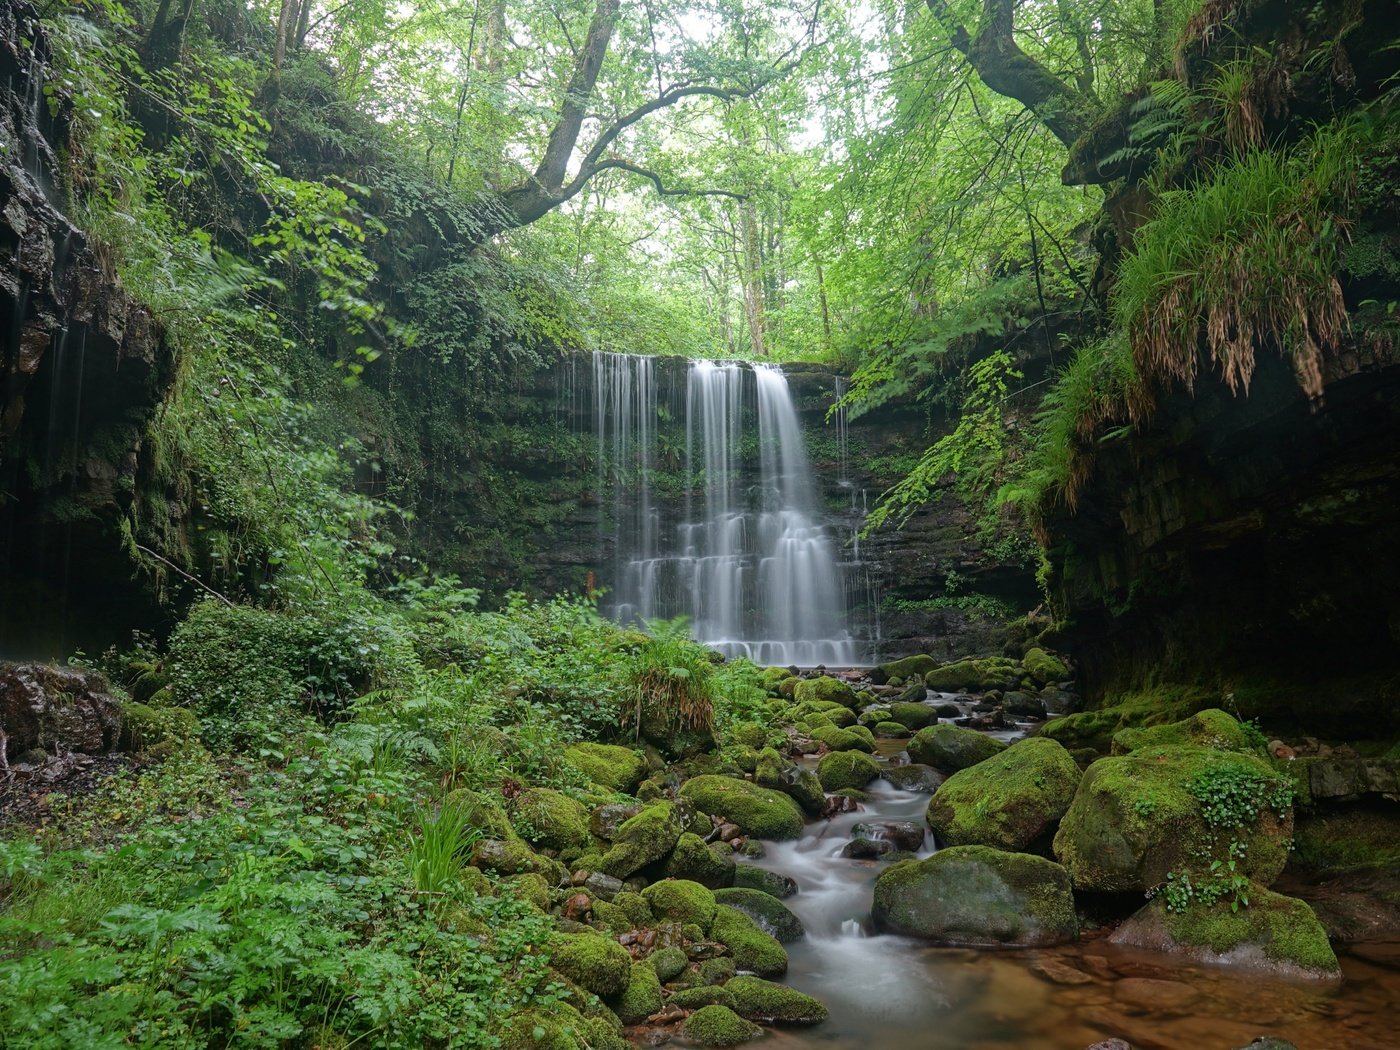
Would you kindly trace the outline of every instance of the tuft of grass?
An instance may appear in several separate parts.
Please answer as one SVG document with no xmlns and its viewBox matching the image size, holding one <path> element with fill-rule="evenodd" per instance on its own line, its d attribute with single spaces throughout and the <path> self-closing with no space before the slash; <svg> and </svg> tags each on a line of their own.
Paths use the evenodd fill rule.
<svg viewBox="0 0 1400 1050">
<path fill-rule="evenodd" d="M 421 893 L 446 898 L 459 884 L 460 876 L 475 843 L 481 836 L 481 830 L 473 826 L 467 808 L 446 800 L 436 814 L 423 814 L 418 821 L 416 829 L 409 831 L 408 869 L 415 889 Z"/>
</svg>

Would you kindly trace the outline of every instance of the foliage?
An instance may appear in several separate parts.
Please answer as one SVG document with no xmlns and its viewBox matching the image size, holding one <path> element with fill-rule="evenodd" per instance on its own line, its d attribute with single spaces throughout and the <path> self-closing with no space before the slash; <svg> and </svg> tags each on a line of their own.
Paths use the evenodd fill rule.
<svg viewBox="0 0 1400 1050">
<path fill-rule="evenodd" d="M 706 734 L 712 733 L 715 721 L 716 691 L 709 652 L 689 639 L 687 618 L 682 617 L 669 621 L 655 621 L 649 624 L 650 635 L 640 648 L 629 676 L 625 702 L 621 711 L 623 726 L 632 728 L 634 739 L 640 740 L 644 720 Z"/>
</svg>

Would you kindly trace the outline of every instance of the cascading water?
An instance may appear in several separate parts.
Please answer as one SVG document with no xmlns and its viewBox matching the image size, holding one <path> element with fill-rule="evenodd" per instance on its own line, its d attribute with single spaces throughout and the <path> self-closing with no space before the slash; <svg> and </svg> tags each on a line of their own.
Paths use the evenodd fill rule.
<svg viewBox="0 0 1400 1050">
<path fill-rule="evenodd" d="M 729 654 L 764 664 L 853 665 L 866 655 L 847 624 L 849 577 L 863 569 L 855 560 L 844 559 L 825 521 L 786 376 L 777 366 L 700 360 L 689 363 L 683 390 L 659 390 L 655 359 L 599 352 L 594 355 L 593 427 L 597 443 L 597 483 L 610 513 L 601 525 L 600 539 L 609 568 L 603 581 L 610 591 L 604 611 L 624 623 L 688 615 L 696 638 Z M 683 413 L 684 447 L 678 440 Z"/>
</svg>

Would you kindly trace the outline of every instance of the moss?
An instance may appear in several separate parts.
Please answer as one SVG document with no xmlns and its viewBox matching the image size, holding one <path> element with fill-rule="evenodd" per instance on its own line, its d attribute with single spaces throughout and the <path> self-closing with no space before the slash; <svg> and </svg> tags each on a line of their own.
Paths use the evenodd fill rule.
<svg viewBox="0 0 1400 1050">
<path fill-rule="evenodd" d="M 674 946 L 667 946 L 654 951 L 647 957 L 646 962 L 654 971 L 661 982 L 667 982 L 673 980 L 686 970 L 688 963 L 687 956 L 681 948 Z"/>
<path fill-rule="evenodd" d="M 1100 752 L 1108 752 L 1114 734 L 1124 728 L 1158 725 L 1183 719 L 1198 710 L 1211 706 L 1219 699 L 1219 695 L 1192 687 L 1160 686 L 1152 689 L 1121 695 L 1095 709 L 1054 719 L 1041 726 L 1037 734 L 1056 740 L 1071 750 L 1083 747 L 1091 747 Z"/>
<path fill-rule="evenodd" d="M 873 730 L 867 726 L 857 724 L 849 727 L 846 731 L 854 734 L 860 737 L 868 743 L 873 750 L 875 740 L 875 736 Z"/>
<path fill-rule="evenodd" d="M 910 741 L 907 748 L 912 762 L 931 766 L 946 773 L 962 770 L 994 756 L 1006 749 L 1006 744 L 978 731 L 956 726 L 939 724 L 919 730 Z"/>
<path fill-rule="evenodd" d="M 756 922 L 762 930 L 783 944 L 799 939 L 806 934 L 799 918 L 775 897 L 758 890 L 742 888 L 730 888 L 717 891 L 715 895 L 716 902 L 739 909 Z"/>
<path fill-rule="evenodd" d="M 531 872 L 512 876 L 502 884 L 509 887 L 519 898 L 528 902 L 544 912 L 548 912 L 550 905 L 550 885 L 543 875 Z"/>
<path fill-rule="evenodd" d="M 804 825 L 801 811 L 794 800 L 785 794 L 734 778 L 714 775 L 703 775 L 689 780 L 681 787 L 680 797 L 692 803 L 702 812 L 712 816 L 724 816 L 748 835 L 760 838 L 782 840 L 798 838 Z"/>
<path fill-rule="evenodd" d="M 557 863 L 536 853 L 520 838 L 513 836 L 504 840 L 492 839 L 480 839 L 474 845 L 471 860 L 473 865 L 485 871 L 491 871 L 503 876 L 515 875 L 527 872 L 536 872 L 548 878 L 559 875 Z"/>
<path fill-rule="evenodd" d="M 736 1012 L 748 1019 L 767 1023 L 796 1024 L 802 1025 L 821 1023 L 829 1018 L 829 1011 L 819 1000 L 783 985 L 752 976 L 736 977 L 725 986 L 734 998 Z"/>
<path fill-rule="evenodd" d="M 927 655 L 915 655 L 901 659 L 889 662 L 880 666 L 879 670 L 884 673 L 887 683 L 896 678 L 905 679 L 915 676 L 920 678 L 938 667 L 938 661 Z"/>
<path fill-rule="evenodd" d="M 756 1038 L 762 1034 L 762 1029 L 738 1016 L 735 1012 L 724 1006 L 719 1004 L 702 1007 L 689 1016 L 684 1023 L 682 1030 L 685 1037 L 702 1047 L 725 1047 L 738 1045 Z"/>
<path fill-rule="evenodd" d="M 882 738 L 893 739 L 902 738 L 909 735 L 909 729 L 899 722 L 883 721 L 875 724 L 875 735 Z"/>
<path fill-rule="evenodd" d="M 760 786 L 789 795 L 809 814 L 816 815 L 822 811 L 825 801 L 825 795 L 819 782 L 813 773 L 784 758 L 774 748 L 766 748 L 760 755 L 755 774 L 755 782 Z"/>
<path fill-rule="evenodd" d="M 600 925 L 608 932 L 614 934 L 621 934 L 634 927 L 625 911 L 613 903 L 599 899 L 592 901 L 592 909 L 596 925 Z"/>
<path fill-rule="evenodd" d="M 823 788 L 830 793 L 846 788 L 863 788 L 879 776 L 880 768 L 877 762 L 868 755 L 857 751 L 832 752 L 822 757 L 817 766 L 817 776 Z"/>
<path fill-rule="evenodd" d="M 490 797 L 467 788 L 458 788 L 443 797 L 442 806 L 456 808 L 463 813 L 470 826 L 480 830 L 485 836 L 502 840 L 517 837 L 503 807 Z"/>
<path fill-rule="evenodd" d="M 1263 805 L 1244 828 L 1216 833 L 1208 825 L 1191 785 L 1203 774 L 1260 778 L 1271 783 L 1277 779 L 1268 764 L 1253 756 L 1193 747 L 1141 748 L 1125 756 L 1100 759 L 1089 767 L 1054 839 L 1054 853 L 1069 870 L 1076 889 L 1109 892 L 1146 891 L 1163 883 L 1169 871 L 1184 871 L 1198 864 L 1202 853 L 1219 855 L 1236 838 L 1245 849 L 1237 860 L 1241 873 L 1267 884 L 1277 877 L 1286 862 L 1292 827 L 1291 808 L 1281 816 Z"/>
<path fill-rule="evenodd" d="M 760 750 L 767 746 L 769 734 L 766 728 L 756 722 L 739 722 L 732 726 L 726 734 L 726 743 L 740 744 L 756 750 Z"/>
<path fill-rule="evenodd" d="M 722 1005 L 733 1009 L 735 1005 L 733 994 L 724 986 L 703 985 L 696 987 L 681 989 L 674 992 L 669 999 L 669 1003 L 683 1009 L 691 1010 L 710 1005 Z"/>
<path fill-rule="evenodd" d="M 800 677 L 794 676 L 789 676 L 779 684 L 778 691 L 781 696 L 791 699 L 795 697 L 796 688 L 803 681 Z"/>
<path fill-rule="evenodd" d="M 779 942 L 762 931 L 754 921 L 738 909 L 725 905 L 718 905 L 710 935 L 730 949 L 736 968 L 765 976 L 780 975 L 786 971 L 788 963 L 787 953 Z"/>
<path fill-rule="evenodd" d="M 531 788 L 517 796 L 511 803 L 512 823 L 520 834 L 534 846 L 564 851 L 577 850 L 589 842 L 589 810 L 580 803 L 559 792 L 545 788 Z"/>
<path fill-rule="evenodd" d="M 1068 874 L 1063 867 L 1041 857 L 978 846 L 958 846 L 944 849 L 925 860 L 901 861 L 890 866 L 876 880 L 872 916 L 879 930 L 924 938 L 941 944 L 975 946 L 1042 946 L 1062 943 L 1077 937 L 1077 922 Z"/>
<path fill-rule="evenodd" d="M 1329 875 L 1353 872 L 1400 870 L 1400 813 L 1367 806 L 1349 805 L 1335 811 L 1307 815 L 1299 818 L 1295 831 L 1294 850 L 1290 863 L 1314 875 Z"/>
<path fill-rule="evenodd" d="M 654 969 L 644 963 L 632 964 L 627 985 L 616 1004 L 616 1013 L 624 1024 L 638 1024 L 661 1009 L 663 1002 L 661 983 Z"/>
<path fill-rule="evenodd" d="M 566 748 L 564 754 L 565 761 L 597 784 L 628 795 L 634 792 L 648 773 L 645 760 L 635 751 L 627 747 L 590 742 L 582 742 Z"/>
<path fill-rule="evenodd" d="M 708 931 L 715 917 L 716 899 L 712 891 L 696 882 L 680 879 L 666 879 L 648 886 L 641 892 L 656 918 L 681 923 L 696 923 L 703 931 Z"/>
<path fill-rule="evenodd" d="M 939 692 L 984 691 L 1003 686 L 1015 676 L 1015 662 L 998 656 L 986 658 L 965 660 L 942 666 L 926 673 L 924 678 L 926 687 Z"/>
<path fill-rule="evenodd" d="M 611 938 L 599 934 L 585 933 L 561 936 L 552 954 L 552 965 L 568 978 L 590 992 L 605 997 L 619 995 L 629 983 L 632 960 L 626 949 Z"/>
<path fill-rule="evenodd" d="M 615 877 L 626 878 L 643 868 L 666 858 L 676 845 L 682 830 L 680 820 L 674 805 L 668 802 L 661 802 L 651 806 L 624 822 L 618 829 L 614 844 L 603 857 L 600 870 Z"/>
<path fill-rule="evenodd" d="M 854 751 L 873 752 L 874 748 L 873 741 L 866 739 L 852 730 L 842 729 L 831 726 L 811 729 L 810 736 L 821 743 L 831 751 L 835 752 Z"/>
<path fill-rule="evenodd" d="M 650 906 L 640 894 L 624 891 L 617 894 L 612 902 L 624 912 L 633 927 L 646 927 L 654 923 L 655 917 L 652 912 Z"/>
<path fill-rule="evenodd" d="M 876 705 L 867 708 L 861 712 L 857 720 L 858 724 L 870 726 L 891 718 L 891 708 L 887 705 Z"/>
<path fill-rule="evenodd" d="M 781 667 L 766 667 L 760 670 L 758 677 L 758 685 L 766 692 L 773 694 L 779 694 L 783 682 L 791 677 L 789 669 Z"/>
<path fill-rule="evenodd" d="M 1060 659 L 1048 653 L 1044 649 L 1036 647 L 1027 650 L 1022 660 L 1023 665 L 1030 676 L 1038 683 L 1042 685 L 1062 682 L 1070 678 L 1070 673 L 1066 664 Z"/>
<path fill-rule="evenodd" d="M 753 865 L 740 863 L 736 866 L 735 873 L 734 887 L 758 890 L 780 899 L 785 899 L 797 893 L 796 883 L 788 877 Z"/>
<path fill-rule="evenodd" d="M 503 1050 L 584 1050 L 587 1027 L 584 1017 L 566 1003 L 553 1003 L 546 1006 L 534 1006 L 505 1018 L 500 1035 Z"/>
<path fill-rule="evenodd" d="M 822 676 L 817 678 L 801 680 L 794 689 L 793 699 L 799 704 L 808 701 L 829 701 L 853 709 L 858 705 L 855 690 L 848 684 L 838 679 L 828 676 Z"/>
<path fill-rule="evenodd" d="M 688 832 L 681 835 L 674 850 L 666 863 L 666 874 L 672 878 L 690 880 L 712 889 L 718 889 L 732 884 L 735 870 L 735 863 L 730 848 L 720 844 L 712 845 L 705 843 L 698 835 Z"/>
<path fill-rule="evenodd" d="M 200 724 L 193 710 L 181 707 L 154 707 L 140 702 L 130 702 L 122 705 L 122 727 L 120 740 L 122 748 L 135 752 L 141 752 L 168 742 L 182 744 L 195 740 L 199 734 Z"/>
<path fill-rule="evenodd" d="M 1041 738 L 1021 740 L 996 756 L 952 775 L 937 789 L 928 806 L 927 821 L 942 845 L 985 845 L 1012 851 L 1022 851 L 1047 834 L 1068 810 L 1082 774 L 1067 751 L 1055 741 Z"/>
<path fill-rule="evenodd" d="M 938 716 L 934 707 L 926 703 L 910 702 L 897 702 L 890 706 L 890 719 L 916 731 L 937 723 Z"/>
<path fill-rule="evenodd" d="M 1140 748 L 1175 745 L 1190 745 L 1221 750 L 1256 753 L 1255 742 L 1251 735 L 1233 716 L 1217 708 L 1207 708 L 1181 721 L 1147 727 L 1121 729 L 1112 736 L 1112 749 L 1114 754 L 1124 754 Z"/>
<path fill-rule="evenodd" d="M 724 984 L 735 976 L 737 968 L 735 959 L 728 956 L 723 956 L 701 961 L 696 972 L 696 983 L 703 985 Z"/>
</svg>

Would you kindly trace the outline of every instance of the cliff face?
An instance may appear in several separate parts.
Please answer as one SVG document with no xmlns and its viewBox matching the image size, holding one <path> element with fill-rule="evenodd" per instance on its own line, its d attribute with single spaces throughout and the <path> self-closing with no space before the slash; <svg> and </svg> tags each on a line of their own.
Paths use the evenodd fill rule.
<svg viewBox="0 0 1400 1050">
<path fill-rule="evenodd" d="M 1325 359 L 1323 396 L 1309 400 L 1276 347 L 1259 350 L 1257 371 L 1247 391 L 1233 396 L 1213 368 L 1203 367 L 1193 395 L 1181 390 L 1162 400 L 1149 424 L 1101 444 L 1074 513 L 1059 509 L 1046 524 L 1057 574 L 1056 591 L 1088 695 L 1097 697 L 1166 682 L 1198 684 L 1234 694 L 1241 710 L 1326 733 L 1380 733 L 1399 725 L 1394 670 L 1400 650 L 1400 369 L 1392 311 L 1400 293 L 1400 166 L 1392 159 L 1365 169 L 1367 205 L 1350 231 L 1339 275 L 1352 329 Z M 1275 106 L 1266 111 L 1268 142 L 1294 141 L 1327 112 L 1343 113 L 1378 96 L 1400 63 L 1382 45 L 1394 8 L 1373 3 L 1299 6 L 1258 1 L 1215 5 L 1231 32 L 1210 34 L 1185 49 L 1178 75 L 1202 81 L 1216 65 L 1244 54 L 1267 55 Z M 1103 170 L 1084 153 L 1104 155 L 1127 141 L 1128 119 L 1106 122 L 1098 140 L 1084 143 L 1067 176 L 1102 183 L 1112 178 L 1103 242 L 1106 275 L 1144 212 L 1139 171 Z"/>
<path fill-rule="evenodd" d="M 55 656 L 82 638 L 82 621 L 101 622 L 138 597 L 129 582 L 130 565 L 121 555 L 117 524 L 135 489 L 140 468 L 140 434 L 168 382 L 169 362 L 152 316 L 122 290 L 109 265 L 64 214 L 58 158 L 63 149 L 67 125 L 62 107 L 55 116 L 43 89 L 50 45 L 34 10 L 23 3 L 0 4 L 0 332 L 0 625 L 0 648 Z"/>
</svg>

